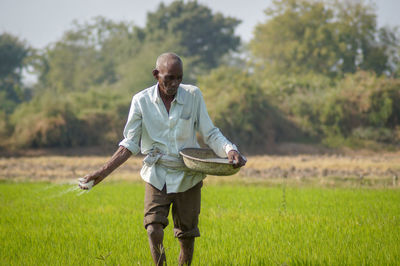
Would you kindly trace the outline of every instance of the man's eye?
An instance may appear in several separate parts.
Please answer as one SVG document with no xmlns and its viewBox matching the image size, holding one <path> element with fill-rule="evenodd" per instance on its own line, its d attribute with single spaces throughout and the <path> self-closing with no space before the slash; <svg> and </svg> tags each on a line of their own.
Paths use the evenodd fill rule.
<svg viewBox="0 0 400 266">
<path fill-rule="evenodd" d="M 180 80 L 181 80 L 183 76 L 175 76 L 177 77 L 173 76 L 165 76 L 164 79 L 165 81 Z"/>
</svg>

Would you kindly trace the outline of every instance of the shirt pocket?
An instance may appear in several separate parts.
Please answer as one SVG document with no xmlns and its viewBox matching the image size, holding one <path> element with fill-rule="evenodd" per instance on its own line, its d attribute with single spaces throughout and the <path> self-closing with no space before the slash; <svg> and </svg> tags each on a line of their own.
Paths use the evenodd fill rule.
<svg viewBox="0 0 400 266">
<path fill-rule="evenodd" d="M 180 119 L 182 119 L 186 120 L 190 119 L 192 115 L 191 114 L 192 108 L 189 106 L 185 105 L 182 110 L 180 117 Z"/>
<path fill-rule="evenodd" d="M 193 128 L 192 120 L 189 115 L 189 117 L 183 117 L 181 116 L 178 120 L 176 127 L 176 139 L 181 142 L 185 142 L 189 140 L 192 136 Z"/>
</svg>

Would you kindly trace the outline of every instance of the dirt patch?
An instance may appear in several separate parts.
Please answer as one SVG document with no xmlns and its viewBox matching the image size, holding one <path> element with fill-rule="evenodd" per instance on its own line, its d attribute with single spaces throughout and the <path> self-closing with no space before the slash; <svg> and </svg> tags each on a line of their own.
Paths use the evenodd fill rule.
<svg viewBox="0 0 400 266">
<path fill-rule="evenodd" d="M 0 179 L 17 180 L 53 181 L 68 180 L 74 180 L 98 169 L 110 158 L 108 157 L 84 156 L 75 157 L 57 156 L 43 156 L 39 157 L 22 157 L 0 158 Z M 124 179 L 129 177 L 136 178 L 137 177 L 142 165 L 142 157 L 132 157 L 113 174 L 124 178 Z"/>
<path fill-rule="evenodd" d="M 342 183 L 394 186 L 398 187 L 400 172 L 400 154 L 388 153 L 370 156 L 364 155 L 353 156 L 343 155 L 318 155 L 268 156 L 249 156 L 247 165 L 241 169 L 238 174 L 224 178 L 210 178 L 230 182 L 235 179 L 240 179 L 245 182 L 253 182 L 257 181 L 277 183 L 287 180 L 303 183 L 335 184 Z M 0 180 L 20 180 L 47 181 L 74 180 L 100 168 L 111 157 L 107 156 L 41 156 L 37 157 L 20 157 L 0 158 Z M 140 180 L 139 173 L 142 166 L 142 157 L 133 156 L 128 161 L 115 171 L 109 179 Z"/>
</svg>

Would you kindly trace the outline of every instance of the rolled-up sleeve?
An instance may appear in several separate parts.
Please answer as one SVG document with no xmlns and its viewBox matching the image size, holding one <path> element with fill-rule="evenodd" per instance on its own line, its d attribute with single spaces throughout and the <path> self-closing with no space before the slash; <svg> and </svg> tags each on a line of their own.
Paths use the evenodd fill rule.
<svg viewBox="0 0 400 266">
<path fill-rule="evenodd" d="M 119 146 L 122 146 L 128 149 L 134 155 L 138 154 L 140 150 L 140 146 L 139 145 L 142 128 L 142 115 L 140 107 L 135 97 L 133 97 L 129 113 L 128 119 L 123 132 L 124 138 L 119 144 Z"/>
<path fill-rule="evenodd" d="M 218 128 L 214 126 L 208 114 L 204 100 L 200 90 L 196 90 L 198 99 L 197 100 L 198 105 L 197 116 L 197 121 L 196 125 L 197 129 L 202 136 L 204 141 L 218 156 L 222 157 L 226 157 L 230 150 L 237 150 L 237 147 L 225 138 Z"/>
</svg>

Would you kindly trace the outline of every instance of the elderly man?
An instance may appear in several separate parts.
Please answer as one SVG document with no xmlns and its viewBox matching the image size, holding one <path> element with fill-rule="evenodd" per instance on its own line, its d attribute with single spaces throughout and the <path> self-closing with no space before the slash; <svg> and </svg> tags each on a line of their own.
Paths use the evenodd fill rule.
<svg viewBox="0 0 400 266">
<path fill-rule="evenodd" d="M 179 259 L 179 264 L 190 264 L 192 259 L 194 247 L 194 238 L 200 236 L 198 225 L 198 218 L 200 211 L 200 197 L 202 184 L 205 174 L 191 171 L 184 167 L 182 160 L 179 156 L 179 151 L 188 147 L 199 147 L 196 138 L 196 131 L 202 135 L 204 141 L 221 157 L 228 157 L 235 167 L 243 166 L 246 162 L 244 158 L 238 151 L 235 145 L 228 141 L 213 124 L 208 115 L 202 95 L 199 89 L 195 86 L 182 84 L 183 70 L 181 59 L 175 53 L 164 53 L 158 57 L 155 68 L 152 72 L 157 84 L 138 93 L 133 97 L 127 123 L 124 130 L 124 139 L 119 143 L 120 147 L 111 158 L 101 169 L 84 177 L 80 184 L 81 189 L 88 189 L 90 183 L 96 185 L 123 163 L 133 154 L 138 154 L 140 150 L 146 156 L 140 173 L 146 184 L 145 190 L 144 227 L 147 229 L 151 253 L 156 265 L 163 265 L 166 260 L 163 245 L 164 228 L 168 225 L 168 215 L 171 204 L 175 235 L 179 240 L 181 248 Z"/>
</svg>

